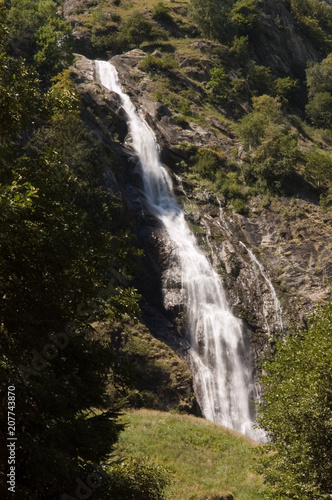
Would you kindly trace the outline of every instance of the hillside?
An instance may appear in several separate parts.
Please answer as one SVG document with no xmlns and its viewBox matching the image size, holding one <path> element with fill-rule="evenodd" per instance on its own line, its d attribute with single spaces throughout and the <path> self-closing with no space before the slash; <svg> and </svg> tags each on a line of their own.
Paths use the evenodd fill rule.
<svg viewBox="0 0 332 500">
<path fill-rule="evenodd" d="M 142 410 L 128 413 L 123 418 L 127 428 L 121 435 L 114 453 L 118 457 L 130 455 L 139 461 L 144 461 L 148 456 L 151 461 L 167 468 L 171 483 L 166 490 L 166 498 L 173 500 L 218 500 L 230 500 L 234 498 L 239 500 L 260 499 L 266 498 L 267 487 L 263 483 L 262 477 L 255 470 L 255 464 L 260 453 L 258 444 L 244 437 L 240 434 L 207 421 L 196 417 L 159 412 L 148 410 Z"/>
</svg>

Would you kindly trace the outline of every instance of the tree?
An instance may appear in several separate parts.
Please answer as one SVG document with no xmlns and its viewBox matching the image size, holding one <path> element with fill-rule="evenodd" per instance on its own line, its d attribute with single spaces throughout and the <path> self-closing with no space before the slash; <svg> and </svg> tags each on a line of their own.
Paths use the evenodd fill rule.
<svg viewBox="0 0 332 500">
<path fill-rule="evenodd" d="M 16 56 L 21 56 L 32 62 L 34 53 L 36 49 L 36 34 L 39 28 L 47 23 L 48 19 L 56 15 L 57 7 L 56 2 L 52 0 L 11 0 L 8 15 L 9 40 L 12 52 Z"/>
<path fill-rule="evenodd" d="M 190 11 L 193 21 L 197 24 L 203 35 L 209 38 L 217 40 L 221 42 L 226 42 L 231 40 L 234 34 L 234 27 L 230 18 L 230 13 L 234 3 L 234 0 L 191 0 L 190 5 Z"/>
<path fill-rule="evenodd" d="M 215 67 L 211 69 L 211 78 L 207 85 L 211 90 L 213 100 L 222 100 L 226 99 L 230 91 L 229 77 L 225 71 L 222 67 Z"/>
<path fill-rule="evenodd" d="M 319 92 L 312 98 L 306 106 L 306 114 L 315 125 L 319 127 L 323 127 L 328 128 L 332 126 L 332 94 L 329 92 Z"/>
<path fill-rule="evenodd" d="M 253 98 L 253 112 L 243 117 L 238 126 L 237 131 L 245 149 L 249 152 L 243 159 L 242 170 L 245 181 L 250 185 L 256 184 L 259 189 L 279 193 L 290 194 L 296 186 L 294 182 L 294 169 L 298 155 L 298 141 L 297 137 L 285 120 L 282 113 L 280 99 L 265 95 Z"/>
<path fill-rule="evenodd" d="M 323 187 L 327 188 L 332 180 L 332 156 L 330 152 L 322 150 L 316 147 L 309 152 L 305 157 L 306 161 L 306 174 L 309 178 L 312 183 L 319 188 Z"/>
<path fill-rule="evenodd" d="M 235 4 L 230 14 L 232 21 L 236 27 L 237 33 L 240 36 L 244 35 L 248 35 L 253 38 L 257 37 L 259 32 L 260 24 L 260 17 L 259 12 L 257 9 L 257 4 L 256 0 L 238 0 Z"/>
<path fill-rule="evenodd" d="M 319 93 L 324 92 L 332 92 L 332 52 L 324 59 L 319 63 L 313 63 L 309 65 L 306 71 L 306 80 L 308 91 L 309 98 L 312 98 Z"/>
<path fill-rule="evenodd" d="M 13 58 L 4 53 L 0 54 L 0 141 L 12 134 L 15 134 L 28 123 L 32 121 L 35 114 L 41 101 L 39 86 L 39 80 L 34 72 L 25 64 L 23 60 Z"/>
<path fill-rule="evenodd" d="M 258 424 L 268 432 L 271 442 L 270 448 L 275 452 L 264 457 L 264 474 L 275 490 L 272 498 L 290 498 L 298 500 L 312 500 L 329 498 L 332 490 L 332 428 L 331 424 L 332 404 L 332 303 L 318 309 L 310 320 L 310 329 L 295 336 L 286 338 L 277 343 L 275 355 L 264 362 L 262 368 L 264 374 L 260 382 L 266 387 L 265 395 L 259 405 Z"/>
<path fill-rule="evenodd" d="M 266 94 L 273 94 L 273 81 L 272 74 L 270 68 L 264 66 L 258 65 L 257 66 L 255 62 L 251 62 L 248 72 L 247 80 L 251 92 L 253 96 L 258 96 Z"/>
<path fill-rule="evenodd" d="M 306 71 L 306 80 L 308 91 L 309 101 L 306 107 L 306 113 L 309 119 L 318 127 L 330 127 L 332 123 L 332 54 L 329 54 L 326 58 L 319 63 L 314 63 L 309 66 Z"/>
<path fill-rule="evenodd" d="M 1 391 L 7 391 L 8 386 L 14 386 L 17 395 L 16 410 L 17 445 L 16 472 L 16 498 L 56 500 L 77 479 L 91 473 L 91 462 L 99 463 L 107 458 L 123 426 L 118 421 L 119 409 L 108 390 L 116 365 L 110 349 L 110 339 L 97 336 L 91 324 L 95 321 L 110 316 L 118 321 L 138 314 L 138 295 L 129 285 L 130 262 L 137 253 L 133 246 L 122 209 L 102 187 L 105 167 L 97 154 L 95 141 L 85 128 L 79 115 L 76 96 L 67 81 L 65 73 L 55 84 L 50 94 L 52 117 L 47 116 L 44 105 L 43 126 L 36 130 L 20 116 L 24 110 L 6 116 L 8 143 L 16 141 L 15 146 L 1 151 L 0 188 L 0 307 Z M 17 124 L 24 127 L 31 139 L 23 144 L 16 140 Z M 24 74 L 16 72 L 17 89 L 24 89 Z M 10 94 L 8 88 L 7 99 L 14 104 L 25 96 Z M 8 471 L 1 469 L 0 480 L 5 485 Z M 4 397 L 0 414 L 4 414 Z"/>
<path fill-rule="evenodd" d="M 36 34 L 36 39 L 37 51 L 34 57 L 35 62 L 40 73 L 45 77 L 49 78 L 55 75 L 71 64 L 74 58 L 73 51 L 74 41 L 71 28 L 67 22 L 58 17 L 50 17 L 47 23 L 39 28 Z"/>
</svg>

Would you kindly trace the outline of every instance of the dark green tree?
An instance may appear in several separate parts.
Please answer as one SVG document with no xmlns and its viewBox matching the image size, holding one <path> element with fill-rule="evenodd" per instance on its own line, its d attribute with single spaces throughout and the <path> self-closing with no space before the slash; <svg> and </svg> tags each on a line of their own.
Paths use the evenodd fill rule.
<svg viewBox="0 0 332 500">
<path fill-rule="evenodd" d="M 332 94 L 329 92 L 319 92 L 312 98 L 306 106 L 306 114 L 315 126 L 321 127 L 328 128 L 332 126 Z"/>
<path fill-rule="evenodd" d="M 283 117 L 280 100 L 267 95 L 253 98 L 254 110 L 240 121 L 237 131 L 244 147 L 248 151 L 247 155 L 243 158 L 242 171 L 245 181 L 250 185 L 255 185 L 263 192 L 267 190 L 273 192 L 287 194 L 291 194 L 296 187 L 294 180 L 294 170 L 298 157 L 298 140 L 296 134 L 290 130 L 290 126 Z"/>
<path fill-rule="evenodd" d="M 39 28 L 47 23 L 48 19 L 56 16 L 57 6 L 56 1 L 50 0 L 11 0 L 8 15 L 9 41 L 13 55 L 17 56 L 21 56 L 32 62 L 36 47 L 36 34 Z"/>
<path fill-rule="evenodd" d="M 37 51 L 35 54 L 34 59 L 38 70 L 43 76 L 49 78 L 55 75 L 71 64 L 74 58 L 73 51 L 74 41 L 71 28 L 67 22 L 58 17 L 52 17 L 48 19 L 47 23 L 39 28 L 36 34 L 36 39 Z"/>
<path fill-rule="evenodd" d="M 232 8 L 234 4 L 234 0 L 190 0 L 190 11 L 192 19 L 197 25 L 205 37 L 220 41 L 221 42 L 227 42 L 231 40 L 235 33 L 234 27 L 231 21 L 230 14 Z"/>
</svg>

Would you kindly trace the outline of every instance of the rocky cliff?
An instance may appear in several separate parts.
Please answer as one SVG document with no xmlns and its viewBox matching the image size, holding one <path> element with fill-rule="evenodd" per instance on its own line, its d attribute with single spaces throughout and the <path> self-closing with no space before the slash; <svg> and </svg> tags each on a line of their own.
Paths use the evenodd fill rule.
<svg viewBox="0 0 332 500">
<path fill-rule="evenodd" d="M 160 102 L 155 102 L 150 95 L 154 84 L 148 75 L 137 67 L 146 54 L 139 49 L 128 53 L 114 57 L 111 62 L 116 66 L 125 89 L 156 134 L 161 150 L 161 157 L 172 177 L 178 199 L 203 251 L 207 253 L 215 268 L 222 278 L 228 299 L 236 315 L 243 318 L 248 328 L 255 352 L 258 358 L 267 352 L 283 328 L 285 332 L 306 325 L 306 314 L 329 297 L 328 279 L 332 271 L 329 257 L 332 245 L 331 229 L 332 214 L 323 214 L 318 206 L 307 200 L 280 198 L 266 202 L 261 195 L 251 200 L 250 211 L 246 216 L 237 214 L 224 207 L 224 200 L 216 194 L 182 178 L 181 162 L 186 160 L 186 153 L 180 145 L 189 143 L 209 147 L 218 142 L 228 155 L 237 144 L 230 130 L 213 116 L 205 116 L 206 124 L 190 123 L 186 129 L 180 128 L 174 120 L 174 110 Z M 165 239 L 163 230 L 149 211 L 141 194 L 140 170 L 130 148 L 130 141 L 127 136 L 126 119 L 117 95 L 104 89 L 94 79 L 94 62 L 78 55 L 74 71 L 76 84 L 84 105 L 85 121 L 92 131 L 118 159 L 119 169 L 109 173 L 108 186 L 131 208 L 139 246 L 145 251 L 142 273 L 137 277 L 137 285 L 144 298 L 143 319 L 154 335 L 184 355 L 186 350 L 183 296 L 176 257 L 170 245 Z M 278 316 L 278 299 L 282 313 L 283 327 Z M 193 83 L 188 79 L 189 88 Z M 255 255 L 259 263 L 254 258 L 250 251 Z"/>
</svg>

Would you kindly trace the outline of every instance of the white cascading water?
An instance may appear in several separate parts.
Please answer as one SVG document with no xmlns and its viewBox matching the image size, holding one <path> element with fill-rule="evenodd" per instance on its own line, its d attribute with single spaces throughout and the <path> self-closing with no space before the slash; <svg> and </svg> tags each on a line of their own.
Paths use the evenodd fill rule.
<svg viewBox="0 0 332 500">
<path fill-rule="evenodd" d="M 262 265 L 258 260 L 253 253 L 242 241 L 238 242 L 246 249 L 250 258 L 263 277 L 267 284 L 274 303 L 274 311 L 278 321 L 279 325 L 280 332 L 283 332 L 284 328 L 283 323 L 281 306 L 274 287 L 268 276 L 265 271 Z M 268 320 L 267 312 L 264 308 L 263 312 L 266 319 L 266 322 L 268 333 L 270 333 L 270 328 Z"/>
<path fill-rule="evenodd" d="M 176 250 L 182 273 L 182 284 L 185 294 L 188 329 L 189 353 L 194 382 L 195 393 L 205 418 L 236 430 L 254 439 L 262 441 L 266 440 L 264 432 L 253 427 L 255 420 L 253 401 L 257 396 L 254 381 L 252 363 L 250 356 L 250 346 L 244 335 L 241 321 L 233 315 L 228 305 L 220 279 L 198 247 L 194 237 L 186 222 L 182 211 L 177 204 L 173 195 L 171 179 L 160 162 L 158 146 L 153 132 L 142 117 L 138 115 L 129 97 L 121 89 L 116 69 L 109 62 L 95 61 L 97 78 L 101 85 L 119 95 L 128 117 L 128 124 L 131 134 L 132 146 L 140 161 L 146 199 L 151 209 L 163 224 Z"/>
</svg>

